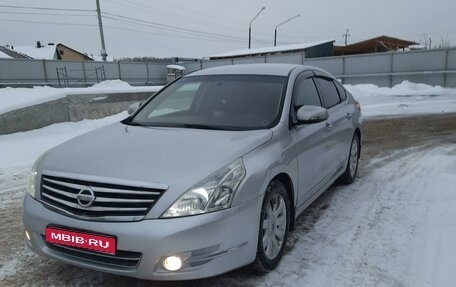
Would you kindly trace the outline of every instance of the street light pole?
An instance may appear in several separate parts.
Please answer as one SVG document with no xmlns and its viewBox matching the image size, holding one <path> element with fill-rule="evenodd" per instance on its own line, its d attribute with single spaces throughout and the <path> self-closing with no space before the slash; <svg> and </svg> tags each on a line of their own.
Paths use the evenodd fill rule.
<svg viewBox="0 0 456 287">
<path fill-rule="evenodd" d="M 282 25 L 289 22 L 294 19 L 300 17 L 299 13 L 298 15 L 296 15 L 279 24 L 275 27 L 274 43 L 274 47 L 276 46 L 277 40 L 277 28 Z"/>
<path fill-rule="evenodd" d="M 261 13 L 266 9 L 266 7 L 262 7 L 261 9 L 256 15 L 249 23 L 249 42 L 248 47 L 250 50 L 251 46 L 251 25 L 252 23 L 260 14 Z"/>
<path fill-rule="evenodd" d="M 102 47 L 101 52 L 102 60 L 105 61 L 107 60 L 107 56 L 105 44 L 103 29 L 102 22 L 101 13 L 100 4 L 99 0 L 96 0 L 97 10 L 98 20 L 100 35 L 101 41 L 101 45 Z"/>
</svg>

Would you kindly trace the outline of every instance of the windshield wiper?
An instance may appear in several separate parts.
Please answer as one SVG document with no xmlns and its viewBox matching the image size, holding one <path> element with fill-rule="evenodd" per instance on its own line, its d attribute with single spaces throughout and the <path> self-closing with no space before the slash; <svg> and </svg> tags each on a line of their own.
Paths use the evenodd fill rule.
<svg viewBox="0 0 456 287">
<path fill-rule="evenodd" d="M 132 122 L 134 121 L 130 118 L 128 118 L 120 122 L 126 125 L 135 126 L 147 126 L 147 125 L 136 122 Z"/>
<path fill-rule="evenodd" d="M 236 129 L 222 126 L 211 125 L 197 124 L 173 124 L 168 126 L 171 127 L 187 128 L 196 129 L 215 130 L 234 130 Z"/>
<path fill-rule="evenodd" d="M 121 123 L 132 126 L 154 127 L 165 127 L 186 128 L 194 129 L 215 130 L 223 130 L 232 131 L 239 130 L 234 127 L 229 127 L 212 125 L 196 124 L 184 124 L 162 123 L 141 123 L 126 119 Z"/>
</svg>

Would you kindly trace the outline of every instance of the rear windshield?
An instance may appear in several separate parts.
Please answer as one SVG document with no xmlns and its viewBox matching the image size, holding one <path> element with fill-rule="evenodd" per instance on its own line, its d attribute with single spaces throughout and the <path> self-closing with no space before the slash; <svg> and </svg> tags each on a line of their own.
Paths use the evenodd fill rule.
<svg viewBox="0 0 456 287">
<path fill-rule="evenodd" d="M 162 91 L 151 100 L 131 119 L 130 123 L 138 125 L 216 129 L 238 130 L 271 128 L 278 122 L 286 86 L 287 78 L 276 76 L 226 75 L 218 75 L 216 76 L 196 76 L 183 78 L 175 82 Z"/>
</svg>

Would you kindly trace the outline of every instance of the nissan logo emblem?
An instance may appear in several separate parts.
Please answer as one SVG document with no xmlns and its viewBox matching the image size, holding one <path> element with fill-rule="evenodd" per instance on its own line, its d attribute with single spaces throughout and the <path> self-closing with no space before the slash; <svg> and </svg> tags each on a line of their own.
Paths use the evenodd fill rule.
<svg viewBox="0 0 456 287">
<path fill-rule="evenodd" d="M 89 207 L 92 205 L 96 198 L 93 190 L 89 187 L 84 187 L 84 188 L 80 190 L 78 194 L 76 196 L 78 203 L 81 207 Z"/>
</svg>

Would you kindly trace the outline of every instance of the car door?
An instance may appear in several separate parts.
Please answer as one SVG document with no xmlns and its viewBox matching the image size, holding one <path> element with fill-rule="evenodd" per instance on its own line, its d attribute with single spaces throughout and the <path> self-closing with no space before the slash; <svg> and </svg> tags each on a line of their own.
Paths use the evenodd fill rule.
<svg viewBox="0 0 456 287">
<path fill-rule="evenodd" d="M 330 162 L 330 172 L 333 176 L 342 169 L 345 168 L 345 162 L 348 152 L 347 141 L 349 132 L 348 127 L 347 107 L 341 99 L 333 79 L 317 73 L 317 77 L 315 78 L 315 82 L 321 98 L 322 98 L 323 106 L 328 109 L 329 117 L 326 123 L 326 128 L 328 144 L 328 150 Z"/>
<path fill-rule="evenodd" d="M 347 92 L 343 86 L 337 81 L 333 81 L 338 91 L 341 101 L 341 105 L 340 112 L 342 117 L 345 117 L 345 119 L 342 123 L 341 130 L 342 135 L 340 140 L 344 145 L 343 149 L 346 150 L 346 154 L 341 156 L 347 160 L 348 160 L 348 151 L 351 147 L 351 143 L 354 132 L 353 123 L 353 114 L 355 111 L 355 106 L 349 102 Z"/>
<path fill-rule="evenodd" d="M 315 73 L 309 72 L 304 72 L 297 77 L 294 86 L 292 102 L 290 109 L 290 132 L 293 139 L 297 154 L 298 164 L 298 172 L 299 176 L 298 181 L 299 190 L 298 195 L 298 206 L 304 205 L 315 193 L 319 191 L 322 184 L 327 177 L 330 171 L 329 163 L 329 155 L 330 147 L 328 143 L 329 134 L 326 130 L 326 122 L 298 125 L 296 119 L 296 112 L 302 105 L 311 105 L 322 106 L 322 102 L 319 95 L 313 79 Z"/>
</svg>

